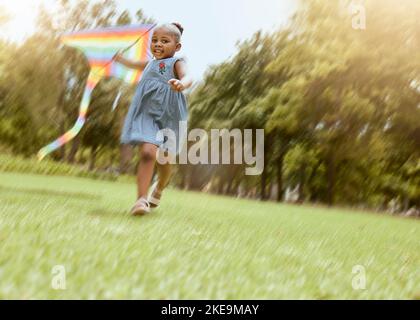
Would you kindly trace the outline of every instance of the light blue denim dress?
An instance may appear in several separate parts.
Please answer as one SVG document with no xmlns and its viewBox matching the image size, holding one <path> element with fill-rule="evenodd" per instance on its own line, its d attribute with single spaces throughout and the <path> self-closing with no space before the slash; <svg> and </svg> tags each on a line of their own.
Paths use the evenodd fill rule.
<svg viewBox="0 0 420 320">
<path fill-rule="evenodd" d="M 144 143 L 149 143 L 161 146 L 165 138 L 157 133 L 164 129 L 171 129 L 175 134 L 177 141 L 175 149 L 169 151 L 179 153 L 179 147 L 182 147 L 179 126 L 179 121 L 187 121 L 188 115 L 188 109 L 186 97 L 183 93 L 174 91 L 168 83 L 169 80 L 175 78 L 174 69 L 175 62 L 183 58 L 177 57 L 165 58 L 167 59 L 153 60 L 149 61 L 144 70 L 128 112 L 126 116 L 120 139 L 122 144 L 138 145 Z"/>
</svg>

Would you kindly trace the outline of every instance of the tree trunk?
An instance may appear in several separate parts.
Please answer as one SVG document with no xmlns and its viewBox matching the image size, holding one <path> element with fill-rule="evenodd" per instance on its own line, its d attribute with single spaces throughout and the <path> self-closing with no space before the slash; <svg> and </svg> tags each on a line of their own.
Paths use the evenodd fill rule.
<svg viewBox="0 0 420 320">
<path fill-rule="evenodd" d="M 232 165 L 229 171 L 230 172 L 231 172 L 230 178 L 228 183 L 227 192 L 228 195 L 235 195 L 237 188 L 238 183 L 237 182 L 237 176 L 241 167 L 236 165 L 233 166 Z"/>
<path fill-rule="evenodd" d="M 260 185 L 261 191 L 261 195 L 260 193 L 261 200 L 266 200 L 267 198 L 266 190 L 267 188 L 267 177 L 266 170 L 264 170 L 261 175 Z"/>
<path fill-rule="evenodd" d="M 67 162 L 71 164 L 75 162 L 75 157 L 77 153 L 80 143 L 80 137 L 78 136 L 76 136 L 72 142 L 72 145 L 69 153 L 67 158 Z"/>
<path fill-rule="evenodd" d="M 283 200 L 283 175 L 284 155 L 285 154 L 281 153 L 280 154 L 277 161 L 277 183 L 278 187 L 277 194 L 277 201 L 280 202 Z"/>
<path fill-rule="evenodd" d="M 267 191 L 266 193 L 267 185 L 267 173 L 266 166 L 268 162 L 267 156 L 268 156 L 266 147 L 264 144 L 264 169 L 261 175 L 260 185 L 261 191 L 261 192 L 260 196 L 261 200 L 267 200 Z"/>
<path fill-rule="evenodd" d="M 60 135 L 61 135 L 65 134 L 66 130 L 66 121 L 67 117 L 66 115 L 64 101 L 65 103 L 65 94 L 66 90 L 63 86 L 63 88 L 58 98 L 57 105 L 57 109 L 60 113 L 59 117 L 60 121 L 59 125 L 60 131 Z M 61 146 L 61 147 L 59 151 L 60 156 L 60 160 L 64 162 L 66 159 L 66 145 Z M 65 83 L 64 78 L 64 74 L 62 75 L 63 83 Z"/>
<path fill-rule="evenodd" d="M 91 147 L 90 161 L 89 164 L 89 171 L 93 171 L 95 166 L 96 157 L 97 153 L 97 147 Z"/>
<path fill-rule="evenodd" d="M 241 181 L 242 180 L 238 179 L 237 180 L 234 185 L 233 188 L 233 194 L 234 196 L 238 196 L 238 194 L 239 196 L 238 191 Z"/>
<path fill-rule="evenodd" d="M 410 206 L 410 200 L 408 195 L 404 195 L 403 206 L 403 211 L 406 212 L 409 210 Z"/>
<path fill-rule="evenodd" d="M 227 189 L 226 190 L 226 194 L 231 195 L 232 193 L 233 179 L 230 179 L 228 183 Z"/>
<path fill-rule="evenodd" d="M 110 154 L 109 160 L 109 164 L 108 166 L 111 171 L 113 168 L 113 166 L 115 158 L 115 155 L 112 151 Z"/>
<path fill-rule="evenodd" d="M 59 153 L 60 159 L 63 163 L 65 161 L 66 155 L 66 146 L 65 144 L 59 148 Z M 60 136 L 65 134 L 66 130 L 65 126 L 65 122 L 63 119 L 60 124 Z"/>
<path fill-rule="evenodd" d="M 181 166 L 179 166 L 180 170 L 179 170 L 181 177 L 181 181 L 180 186 L 181 190 L 187 189 L 186 188 L 187 182 L 187 176 L 188 172 Z"/>
<path fill-rule="evenodd" d="M 299 178 L 298 197 L 298 202 L 300 203 L 304 202 L 305 197 L 304 193 L 305 177 L 305 171 L 306 167 L 305 164 L 302 164 L 299 169 Z"/>
<path fill-rule="evenodd" d="M 201 190 L 203 183 L 203 176 L 202 178 L 203 167 L 200 165 L 192 165 L 194 166 L 189 166 L 189 179 L 188 186 L 189 190 L 193 190 L 197 191 Z"/>
<path fill-rule="evenodd" d="M 315 193 L 312 187 L 313 187 L 313 180 L 315 177 L 318 169 L 321 165 L 322 163 L 323 162 L 318 160 L 317 163 L 312 170 L 307 181 L 307 185 L 309 188 L 309 200 L 310 202 L 314 202 L 318 200 L 318 196 L 316 192 Z"/>
<path fill-rule="evenodd" d="M 334 204 L 335 182 L 336 184 L 336 166 L 335 159 L 333 154 L 330 154 L 327 158 L 327 204 L 331 206 L 332 205 Z"/>
<path fill-rule="evenodd" d="M 219 195 L 223 194 L 224 186 L 224 181 L 225 183 L 222 173 L 219 173 L 218 185 L 217 190 L 217 194 L 219 194 Z"/>
</svg>

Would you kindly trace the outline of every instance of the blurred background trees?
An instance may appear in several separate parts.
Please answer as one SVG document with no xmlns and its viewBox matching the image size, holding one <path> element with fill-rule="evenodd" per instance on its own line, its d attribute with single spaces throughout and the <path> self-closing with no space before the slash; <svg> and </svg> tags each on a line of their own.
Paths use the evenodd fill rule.
<svg viewBox="0 0 420 320">
<path fill-rule="evenodd" d="M 368 16 L 368 27 L 364 30 L 353 30 L 348 6 L 353 2 L 340 1 L 335 3 L 320 0 L 304 2 L 288 28 L 268 35 L 256 33 L 253 39 L 242 42 L 238 47 L 238 54 L 231 59 L 209 70 L 204 81 L 190 96 L 192 126 L 213 128 L 219 125 L 230 128 L 264 128 L 266 133 L 266 169 L 259 182 L 250 177 L 243 176 L 243 170 L 234 170 L 230 167 L 215 168 L 212 176 L 205 179 L 224 185 L 229 181 L 241 180 L 247 190 L 249 183 L 256 188 L 261 198 L 284 199 L 286 188 L 297 190 L 297 201 L 352 204 L 385 207 L 392 198 L 399 198 L 406 210 L 410 206 L 419 205 L 420 197 L 419 172 L 420 91 L 420 42 L 419 3 L 409 1 L 399 4 L 394 1 L 372 1 L 365 5 Z M 216 192 L 229 193 L 226 189 L 215 187 Z M 198 173 L 200 168 L 189 168 Z"/>
<path fill-rule="evenodd" d="M 208 70 L 204 78 L 189 94 L 190 128 L 265 129 L 265 170 L 261 176 L 246 176 L 242 165 L 183 165 L 178 167 L 174 182 L 178 187 L 230 195 L 284 201 L 294 192 L 296 201 L 371 207 L 384 209 L 391 200 L 397 201 L 403 209 L 420 205 L 420 22 L 420 2 L 413 0 L 398 1 L 392 0 L 366 2 L 367 24 L 365 31 L 352 28 L 351 1 L 303 1 L 288 26 L 271 33 L 256 32 L 253 37 L 238 43 L 236 55 Z M 21 45 L 2 43 L 0 47 L 0 143 L 3 150 L 31 157 L 44 145 L 68 129 L 74 123 L 88 72 L 88 64 L 79 52 L 59 45 L 58 37 L 62 32 L 104 26 L 154 22 L 139 10 L 134 18 L 126 11 L 118 14 L 113 0 L 92 2 L 61 0 L 56 12 L 41 10 L 36 32 Z M 52 155 L 56 160 L 86 164 L 91 170 L 117 168 L 120 162 L 119 132 L 134 89 L 126 86 L 117 111 L 110 112 L 120 84 L 117 80 L 105 80 L 95 89 L 86 126 L 77 138 Z M 7 18 L 0 14 L 0 23 Z"/>
<path fill-rule="evenodd" d="M 74 123 L 77 116 L 89 69 L 88 63 L 82 53 L 62 45 L 59 41 L 59 36 L 63 33 L 88 28 L 102 27 L 135 23 L 148 23 L 152 21 L 139 10 L 134 18 L 126 11 L 118 14 L 113 0 L 91 2 L 79 0 L 75 1 L 59 0 L 53 11 L 41 8 L 38 18 L 35 33 L 19 46 L 7 46 L 3 47 L 0 82 L 3 94 L 1 115 L 2 123 L 0 131 L 1 142 L 9 146 L 12 152 L 29 156 L 34 155 L 41 146 L 67 131 Z M 121 81 L 113 79 L 114 84 L 105 88 L 109 91 L 96 93 L 95 97 L 99 98 L 108 97 L 99 104 L 93 98 L 90 115 L 97 113 L 96 107 L 101 109 L 101 113 L 110 113 Z M 52 155 L 56 160 L 74 162 L 83 134 L 82 134 Z M 120 99 L 120 106 L 127 106 L 134 88 L 125 88 L 126 94 Z M 112 115 L 116 117 L 113 127 L 118 126 L 123 116 L 122 111 Z M 96 129 L 93 125 L 88 125 L 83 132 Z M 103 86 L 99 86 L 95 91 L 100 91 Z M 97 142 L 101 148 L 103 140 Z M 86 137 L 84 141 L 92 141 Z M 91 148 L 91 143 L 85 146 Z"/>
</svg>

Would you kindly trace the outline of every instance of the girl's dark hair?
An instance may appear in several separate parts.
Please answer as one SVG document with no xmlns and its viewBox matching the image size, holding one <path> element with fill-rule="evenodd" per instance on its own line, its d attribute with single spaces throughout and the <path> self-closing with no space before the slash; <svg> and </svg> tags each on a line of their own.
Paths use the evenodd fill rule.
<svg viewBox="0 0 420 320">
<path fill-rule="evenodd" d="M 181 25 L 181 24 L 177 22 L 173 22 L 172 24 L 176 26 L 180 32 L 182 36 L 184 29 Z"/>
</svg>

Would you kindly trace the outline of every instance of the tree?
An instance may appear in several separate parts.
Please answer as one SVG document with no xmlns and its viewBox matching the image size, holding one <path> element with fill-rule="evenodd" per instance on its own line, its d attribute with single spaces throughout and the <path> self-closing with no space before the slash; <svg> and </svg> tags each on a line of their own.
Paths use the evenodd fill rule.
<svg viewBox="0 0 420 320">
<path fill-rule="evenodd" d="M 2 54 L 0 58 L 0 67 L 3 71 L 0 75 L 0 89 L 2 109 L 2 142 L 11 145 L 14 152 L 33 156 L 46 142 L 54 139 L 68 130 L 74 123 L 85 87 L 89 67 L 85 57 L 78 51 L 62 45 L 59 40 L 59 36 L 64 32 L 75 31 L 86 28 L 109 26 L 134 21 L 132 17 L 124 10 L 120 15 L 116 10 L 115 2 L 111 0 L 91 2 L 79 0 L 75 1 L 62 0 L 56 2 L 51 11 L 41 7 L 37 22 L 36 32 L 20 46 L 14 46 L 10 44 L 1 47 L 1 51 L 8 54 Z M 80 135 L 72 141 L 71 149 L 67 157 L 69 161 L 73 162 L 80 143 Z M 66 156 L 64 147 L 52 156 L 64 160 Z M 137 15 L 136 19 L 151 21 L 141 13 Z M 109 105 L 115 97 L 109 101 L 103 102 Z M 124 87 L 123 91 L 130 91 L 128 87 Z"/>
<path fill-rule="evenodd" d="M 418 204 L 419 122 L 419 82 L 419 40 L 418 36 L 420 5 L 415 1 L 408 1 L 401 4 L 393 0 L 383 2 L 373 1 L 366 4 L 368 27 L 363 31 L 353 29 L 348 1 L 331 2 L 323 0 L 303 1 L 298 11 L 287 28 L 263 37 L 258 33 L 250 40 L 243 43 L 234 57 L 212 68 L 206 75 L 204 81 L 191 95 L 191 125 L 206 128 L 264 128 L 266 132 L 266 145 L 270 146 L 259 188 L 263 199 L 266 195 L 266 185 L 276 183 L 278 190 L 277 199 L 281 200 L 285 182 L 289 185 L 300 185 L 300 198 L 329 203 L 347 203 L 377 206 L 394 197 L 403 198 L 406 206 Z M 232 177 L 232 167 L 215 169 L 212 177 L 221 184 L 233 181 L 244 182 L 247 178 L 240 175 Z"/>
</svg>

